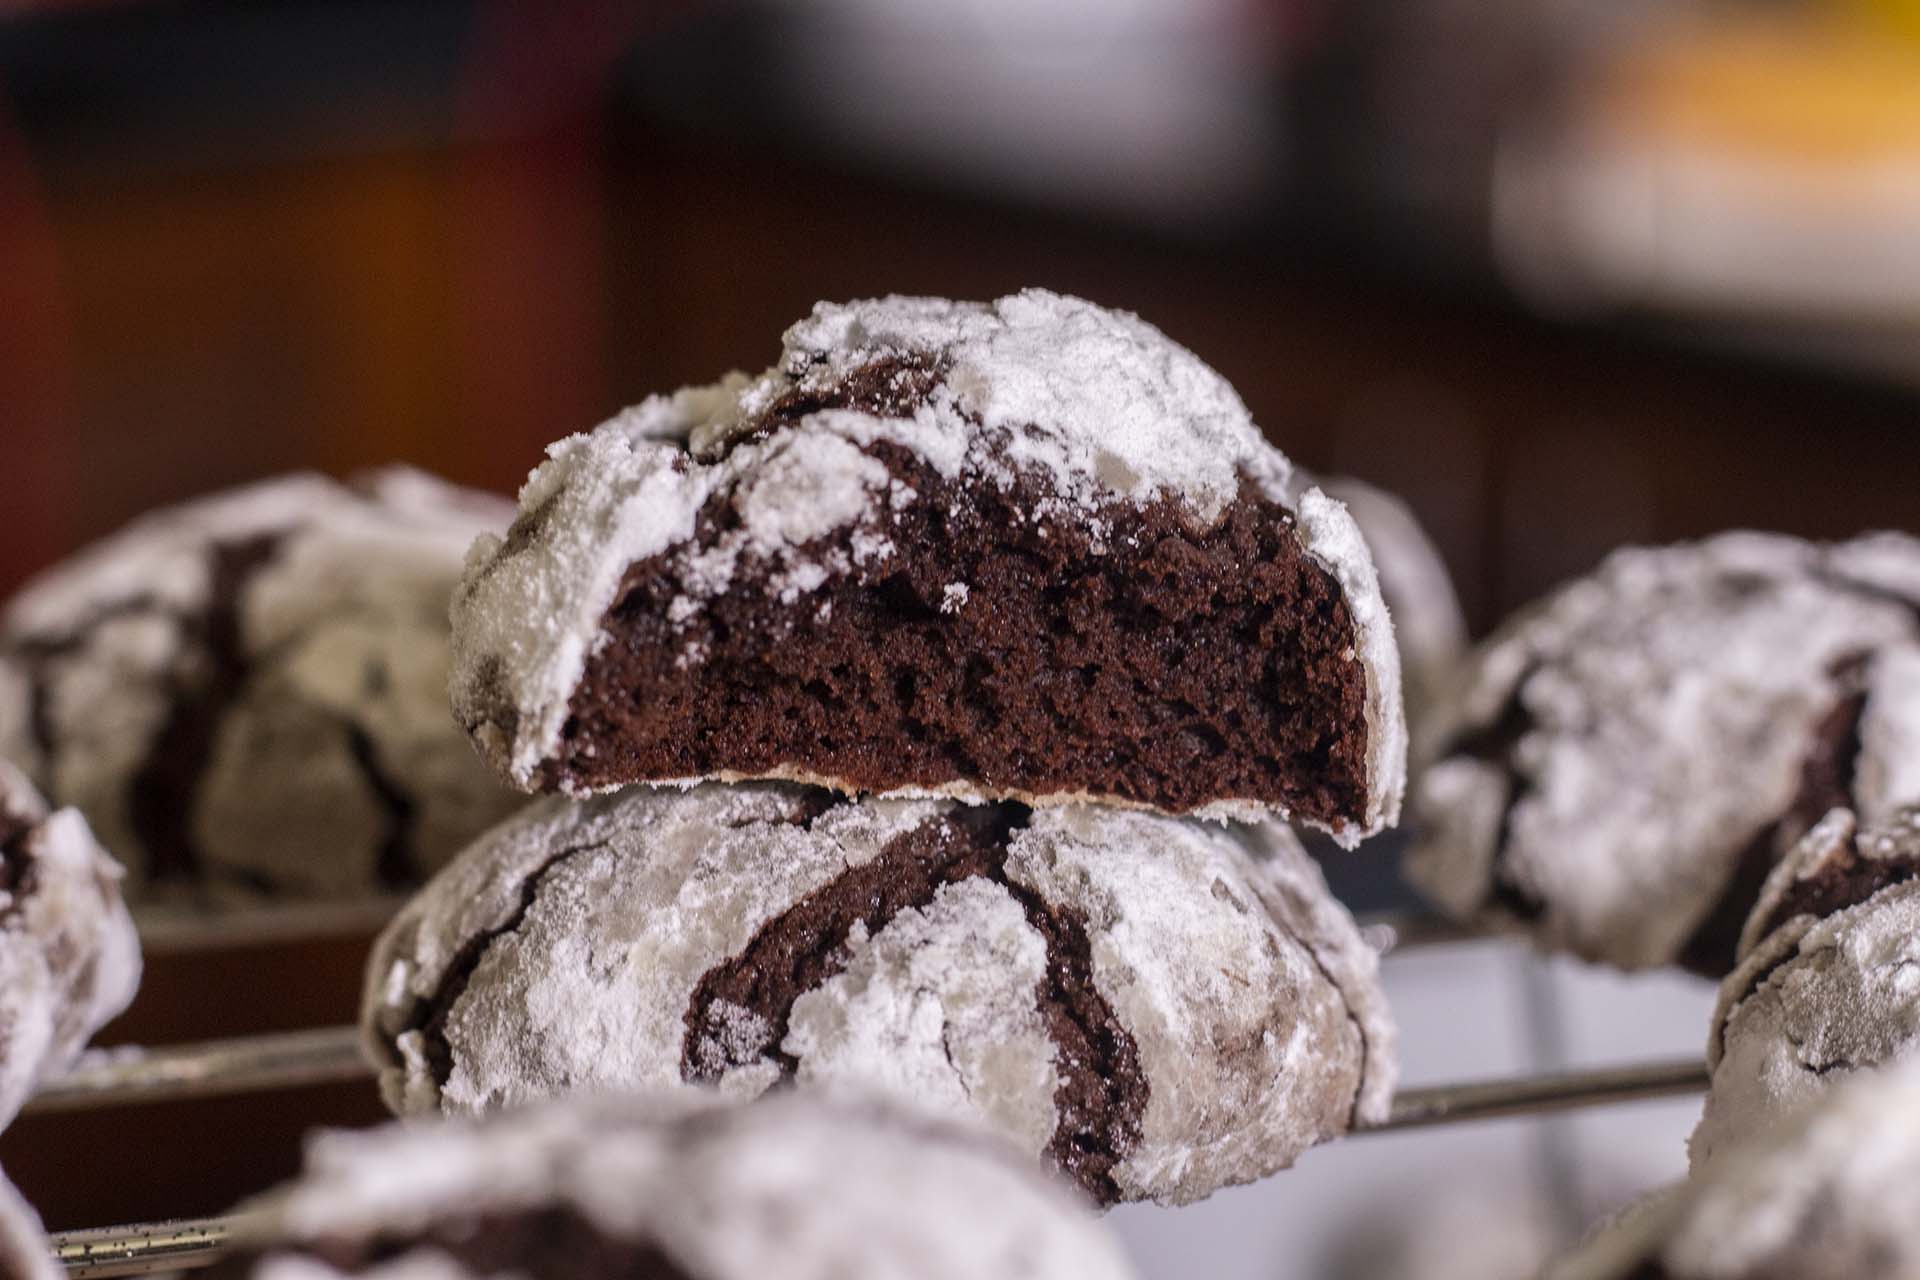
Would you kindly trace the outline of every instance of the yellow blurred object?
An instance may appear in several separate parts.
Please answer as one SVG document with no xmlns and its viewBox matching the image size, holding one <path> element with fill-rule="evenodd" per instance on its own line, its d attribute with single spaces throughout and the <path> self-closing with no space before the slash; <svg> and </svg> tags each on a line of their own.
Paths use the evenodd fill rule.
<svg viewBox="0 0 1920 1280">
<path fill-rule="evenodd" d="M 1867 20 L 1898 36 L 1920 44 L 1920 0 L 1850 0 L 1847 7 L 1865 16 Z"/>
<path fill-rule="evenodd" d="M 1721 16 L 1708 26 L 1670 30 L 1636 50 L 1616 69 L 1617 81 L 1608 99 L 1617 121 L 1633 131 L 1718 148 L 1754 151 L 1797 161 L 1854 163 L 1897 155 L 1920 156 L 1920 42 L 1890 35 L 1890 18 L 1920 37 L 1920 0 L 1855 0 L 1878 15 L 1875 21 L 1830 12 L 1736 20 Z"/>
</svg>

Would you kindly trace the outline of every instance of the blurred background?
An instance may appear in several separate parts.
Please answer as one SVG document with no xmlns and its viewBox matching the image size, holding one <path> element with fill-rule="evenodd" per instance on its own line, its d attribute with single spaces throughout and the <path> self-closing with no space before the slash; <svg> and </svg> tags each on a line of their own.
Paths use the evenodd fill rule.
<svg viewBox="0 0 1920 1280">
<path fill-rule="evenodd" d="M 1272 438 L 1307 466 L 1360 476 L 1404 496 L 1440 545 L 1476 630 L 1623 542 L 1678 539 L 1741 524 L 1825 537 L 1920 521 L 1920 0 L 1650 4 L 1624 0 L 815 0 L 811 3 L 139 3 L 0 4 L 0 590 L 150 506 L 295 467 L 343 472 L 400 458 L 468 483 L 512 490 L 554 437 L 586 428 L 647 393 L 771 362 L 781 329 L 817 300 L 907 291 L 982 298 L 1037 284 L 1140 312 L 1229 376 Z M 1113 1217 L 1150 1275 L 1392 1275 L 1404 1235 L 1418 1274 L 1524 1275 L 1472 1254 L 1513 1226 L 1521 1255 L 1680 1168 L 1692 1101 L 1347 1144 L 1306 1158 L 1311 1169 L 1177 1213 L 1137 1208 Z M 1388 961 L 1415 1081 L 1699 1051 L 1711 992 L 1686 978 L 1620 979 L 1482 944 Z M 28 1121 L 5 1161 L 71 1165 L 112 1133 L 69 1144 Z M 299 1119 L 235 1112 L 236 1129 Z"/>
</svg>

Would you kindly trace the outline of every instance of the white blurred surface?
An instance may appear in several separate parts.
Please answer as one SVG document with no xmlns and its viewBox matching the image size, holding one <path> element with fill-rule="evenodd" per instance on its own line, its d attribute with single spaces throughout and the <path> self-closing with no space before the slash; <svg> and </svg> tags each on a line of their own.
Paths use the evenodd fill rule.
<svg viewBox="0 0 1920 1280">
<path fill-rule="evenodd" d="M 1473 1275 L 1483 1280 L 1530 1274 L 1528 1258 L 1638 1193 L 1684 1173 L 1684 1141 L 1700 1110 L 1697 1098 L 1610 1107 L 1576 1115 L 1494 1121 L 1347 1139 L 1307 1154 L 1294 1169 L 1179 1210 L 1129 1205 L 1109 1215 L 1144 1278 L 1206 1276 L 1213 1280 L 1415 1275 L 1435 1278 Z M 1387 958 L 1382 968 L 1401 1031 L 1402 1085 L 1421 1085 L 1702 1053 L 1713 996 L 1712 984 L 1679 974 L 1620 975 L 1560 958 L 1541 959 L 1516 942 L 1487 942 L 1419 949 Z"/>
</svg>

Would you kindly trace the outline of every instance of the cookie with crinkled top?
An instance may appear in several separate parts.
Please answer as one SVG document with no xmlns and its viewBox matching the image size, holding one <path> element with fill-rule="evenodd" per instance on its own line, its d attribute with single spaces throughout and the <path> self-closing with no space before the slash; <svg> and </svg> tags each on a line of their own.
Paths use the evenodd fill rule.
<svg viewBox="0 0 1920 1280">
<path fill-rule="evenodd" d="M 1438 759 L 1421 773 L 1412 806 L 1416 838 L 1408 876 L 1452 914 L 1525 929 L 1543 944 L 1630 969 L 1677 962 L 1717 978 L 1731 969 L 1738 935 L 1766 875 L 1798 837 L 1834 805 L 1848 806 L 1876 822 L 1920 792 L 1920 541 L 1892 532 L 1829 545 L 1757 533 L 1730 533 L 1693 544 L 1623 551 L 1521 614 L 1473 652 L 1433 727 Z"/>
<path fill-rule="evenodd" d="M 186 900 L 359 896 L 414 887 L 470 839 L 520 803 L 477 759 L 446 708 L 448 601 L 472 539 L 507 526 L 512 507 L 503 500 L 396 467 L 343 484 L 311 473 L 281 477 L 154 512 L 28 582 L 0 615 L 0 753 L 14 757 L 56 804 L 75 805 L 128 867 L 130 895 Z"/>
<path fill-rule="evenodd" d="M 790 1079 L 805 1087 L 866 1089 L 996 1129 L 1026 1153 L 1049 1160 L 1098 1200 L 1188 1201 L 1283 1168 L 1310 1145 L 1385 1114 L 1394 1073 L 1393 1040 L 1373 953 L 1284 827 L 1232 829 L 1135 811 L 1083 807 L 965 806 L 943 799 L 852 799 L 788 784 L 708 784 L 688 790 L 634 789 L 585 801 L 543 800 L 487 835 L 428 886 L 387 929 L 370 957 L 362 1028 L 387 1101 L 400 1111 L 482 1112 L 581 1089 L 709 1090 L 744 1099 Z"/>
</svg>

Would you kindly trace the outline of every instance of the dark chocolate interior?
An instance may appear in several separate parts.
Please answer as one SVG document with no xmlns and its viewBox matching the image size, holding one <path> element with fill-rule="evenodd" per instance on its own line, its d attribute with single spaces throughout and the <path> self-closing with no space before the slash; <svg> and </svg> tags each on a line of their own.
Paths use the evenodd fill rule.
<svg viewBox="0 0 1920 1280">
<path fill-rule="evenodd" d="M 1047 966 L 1034 998 L 1056 1048 L 1059 1080 L 1053 1099 L 1060 1115 L 1047 1152 L 1056 1164 L 1099 1203 L 1113 1203 L 1121 1193 L 1110 1175 L 1138 1142 L 1150 1089 L 1135 1044 L 1094 982 L 1091 949 L 1084 919 L 1070 908 L 1049 903 L 1005 874 L 1009 843 L 1028 815 L 1020 805 L 960 809 L 894 839 L 872 860 L 841 875 L 764 925 L 743 951 L 703 975 L 688 1009 L 681 1075 L 692 1082 L 715 1082 L 730 1068 L 770 1057 L 790 1076 L 799 1065 L 780 1049 L 795 1000 L 844 969 L 847 939 L 856 922 L 875 934 L 902 911 L 927 906 L 941 886 L 983 876 L 1002 886 L 1019 902 L 1032 926 L 1046 941 Z M 743 1043 L 718 1010 L 727 1006 L 750 1011 L 767 1029 L 755 1043 Z"/>
<path fill-rule="evenodd" d="M 803 772 L 867 792 L 966 781 L 1005 798 L 1085 791 L 1184 812 L 1225 797 L 1267 802 L 1330 825 L 1360 822 L 1367 810 L 1365 685 L 1349 609 L 1336 580 L 1303 549 L 1290 513 L 1246 484 L 1214 525 L 1197 531 L 1170 500 L 1139 508 L 1122 500 L 1055 519 L 1058 498 L 1039 477 L 1021 471 L 1010 488 L 944 477 L 911 451 L 880 443 L 869 448 L 916 497 L 881 517 L 892 551 L 783 602 L 775 565 L 744 555 L 726 592 L 707 599 L 690 579 L 685 547 L 631 565 L 603 625 L 608 635 L 589 661 L 543 785 L 599 787 L 646 779 Z M 740 519 L 723 493 L 698 516 L 695 546 L 711 545 Z M 684 597 L 703 601 L 692 617 L 674 621 L 673 605 Z"/>
</svg>

